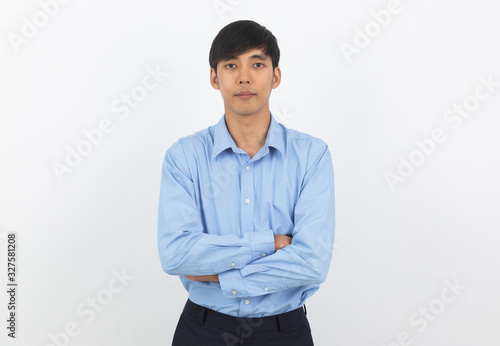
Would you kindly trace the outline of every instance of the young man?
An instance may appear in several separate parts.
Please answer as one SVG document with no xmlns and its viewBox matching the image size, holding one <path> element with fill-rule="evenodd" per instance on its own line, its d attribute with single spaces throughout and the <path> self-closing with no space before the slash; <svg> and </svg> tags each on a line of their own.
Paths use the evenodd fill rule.
<svg viewBox="0 0 500 346">
<path fill-rule="evenodd" d="M 326 278 L 332 256 L 334 233 L 334 181 L 331 156 L 327 143 L 310 135 L 287 128 L 275 120 L 269 109 L 269 98 L 272 90 L 279 86 L 281 78 L 277 40 L 269 30 L 253 21 L 236 21 L 224 27 L 214 39 L 209 56 L 211 85 L 220 91 L 224 102 L 224 114 L 216 124 L 194 134 L 180 138 L 167 151 L 163 162 L 158 221 L 158 246 L 162 268 L 166 273 L 179 276 L 189 296 L 174 334 L 173 345 L 271 345 L 304 346 L 313 345 L 311 331 L 306 315 L 304 303 Z"/>
</svg>

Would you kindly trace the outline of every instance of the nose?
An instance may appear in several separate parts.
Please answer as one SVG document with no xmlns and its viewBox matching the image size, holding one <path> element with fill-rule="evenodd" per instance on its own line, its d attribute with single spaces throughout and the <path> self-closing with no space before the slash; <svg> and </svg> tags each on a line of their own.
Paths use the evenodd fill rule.
<svg viewBox="0 0 500 346">
<path fill-rule="evenodd" d="M 240 85 L 245 84 L 250 84 L 249 71 L 245 68 L 242 67 L 240 71 L 239 82 Z"/>
<path fill-rule="evenodd" d="M 245 83 L 250 84 L 250 82 L 249 78 L 245 77 L 241 77 L 239 81 L 239 83 L 240 85 Z"/>
</svg>

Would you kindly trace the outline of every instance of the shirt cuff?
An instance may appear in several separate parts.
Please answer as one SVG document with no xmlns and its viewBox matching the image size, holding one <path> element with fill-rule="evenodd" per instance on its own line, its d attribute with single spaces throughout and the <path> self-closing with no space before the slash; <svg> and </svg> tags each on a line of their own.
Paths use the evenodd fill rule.
<svg viewBox="0 0 500 346">
<path fill-rule="evenodd" d="M 266 231 L 251 232 L 249 233 L 250 237 L 251 253 L 252 261 L 265 256 L 270 255 L 274 253 L 275 244 L 274 239 L 274 233 L 271 229 Z"/>
<path fill-rule="evenodd" d="M 248 294 L 243 282 L 241 271 L 238 269 L 232 269 L 234 270 L 229 270 L 219 274 L 219 282 L 223 293 L 226 297 L 231 298 L 239 298 L 246 297 Z"/>
</svg>

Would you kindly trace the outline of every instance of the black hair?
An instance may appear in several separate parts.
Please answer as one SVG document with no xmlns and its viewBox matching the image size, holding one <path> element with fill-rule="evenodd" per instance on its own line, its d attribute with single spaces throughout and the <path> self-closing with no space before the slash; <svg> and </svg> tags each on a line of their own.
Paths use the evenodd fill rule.
<svg viewBox="0 0 500 346">
<path fill-rule="evenodd" d="M 209 55 L 209 65 L 217 71 L 217 65 L 220 60 L 228 60 L 252 49 L 262 49 L 265 55 L 269 56 L 272 61 L 273 69 L 278 66 L 280 56 L 280 52 L 276 37 L 265 27 L 251 20 L 239 20 L 231 23 L 222 28 L 213 41 Z"/>
</svg>

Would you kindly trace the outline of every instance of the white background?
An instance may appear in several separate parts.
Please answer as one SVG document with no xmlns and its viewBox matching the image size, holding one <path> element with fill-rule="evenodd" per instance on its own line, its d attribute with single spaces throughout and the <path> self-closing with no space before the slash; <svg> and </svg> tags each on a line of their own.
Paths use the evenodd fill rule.
<svg viewBox="0 0 500 346">
<path fill-rule="evenodd" d="M 335 173 L 337 218 L 334 255 L 327 280 L 307 303 L 308 315 L 317 346 L 414 345 L 500 345 L 499 208 L 500 86 L 487 93 L 479 78 L 500 82 L 499 5 L 492 0 L 401 1 L 385 27 L 376 23 L 372 11 L 379 13 L 390 6 L 388 1 L 240 1 L 236 0 L 206 1 L 69 1 L 44 17 L 40 1 L 5 2 L 0 5 L 0 337 L 1 345 L 57 345 L 49 336 L 57 337 L 60 345 L 168 345 L 187 296 L 178 278 L 161 271 L 156 241 L 157 211 L 162 159 L 167 148 L 180 137 L 215 124 L 223 114 L 222 98 L 209 84 L 208 52 L 213 38 L 224 25 L 237 19 L 252 19 L 268 27 L 278 39 L 281 51 L 282 84 L 271 96 L 271 110 L 283 125 L 317 136 L 330 145 Z M 17 232 L 17 339 L 6 337 L 8 312 L 6 239 L 9 232 Z M 82 131 L 96 129 L 105 117 L 114 126 L 77 165 L 57 179 L 53 164 L 66 165 L 66 155 L 86 140 Z M 139 92 L 149 67 L 168 73 L 124 119 L 111 107 L 124 93 Z M 473 109 L 463 121 L 445 121 L 444 113 L 466 100 Z M 429 140 L 439 127 L 447 138 L 423 155 L 415 141 Z M 386 174 L 399 175 L 397 167 L 410 158 L 419 164 L 391 187 Z M 368 42 L 347 58 L 340 46 L 354 44 L 359 31 L 369 31 Z M 92 320 L 77 309 L 89 310 L 88 299 L 102 300 Z M 125 284 L 115 283 L 113 271 L 127 273 Z M 474 104 L 475 88 L 480 88 L 484 99 Z M 75 327 L 74 336 L 62 335 L 67 325 Z M 25 19 L 39 25 L 29 33 Z M 108 294 L 109 282 L 119 293 Z M 447 284 L 459 287 L 449 291 Z"/>
</svg>

